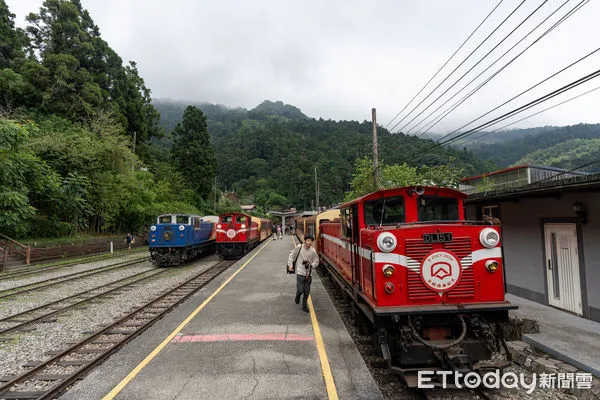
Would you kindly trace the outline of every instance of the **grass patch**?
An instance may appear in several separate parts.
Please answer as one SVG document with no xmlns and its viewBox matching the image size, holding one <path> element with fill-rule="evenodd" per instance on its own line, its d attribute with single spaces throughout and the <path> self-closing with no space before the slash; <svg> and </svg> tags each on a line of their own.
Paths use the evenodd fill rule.
<svg viewBox="0 0 600 400">
<path fill-rule="evenodd" d="M 41 248 L 46 247 L 53 247 L 63 245 L 71 245 L 93 243 L 97 242 L 118 241 L 123 241 L 126 235 L 97 235 L 82 233 L 75 235 L 57 238 L 26 238 L 19 241 L 23 244 Z"/>
</svg>

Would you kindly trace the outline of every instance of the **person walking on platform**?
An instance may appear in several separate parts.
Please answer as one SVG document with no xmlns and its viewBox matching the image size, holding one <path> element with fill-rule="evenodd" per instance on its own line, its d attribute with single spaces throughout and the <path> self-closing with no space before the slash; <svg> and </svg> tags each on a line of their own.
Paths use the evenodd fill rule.
<svg viewBox="0 0 600 400">
<path fill-rule="evenodd" d="M 290 254 L 287 265 L 290 272 L 295 270 L 297 279 L 297 287 L 295 299 L 296 304 L 300 304 L 300 297 L 302 294 L 302 308 L 304 312 L 309 312 L 307 304 L 308 297 L 310 293 L 310 287 L 312 280 L 312 270 L 319 265 L 319 258 L 316 250 L 312 247 L 314 238 L 311 234 L 307 234 L 304 239 L 304 243 L 297 246 Z"/>
<path fill-rule="evenodd" d="M 281 225 L 277 225 L 277 239 L 283 239 L 281 228 Z"/>
</svg>

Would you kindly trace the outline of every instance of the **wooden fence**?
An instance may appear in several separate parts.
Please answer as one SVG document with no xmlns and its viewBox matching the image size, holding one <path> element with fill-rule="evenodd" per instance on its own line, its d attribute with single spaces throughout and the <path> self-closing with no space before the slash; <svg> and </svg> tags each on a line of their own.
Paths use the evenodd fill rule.
<svg viewBox="0 0 600 400">
<path fill-rule="evenodd" d="M 26 246 L 12 240 L 0 234 L 0 236 L 6 238 L 4 247 L 0 247 L 0 268 L 4 265 L 7 255 L 13 255 L 19 258 L 26 264 L 48 260 L 109 252 L 111 249 L 111 241 L 107 240 L 97 241 L 90 243 L 66 245 L 40 248 L 36 247 Z M 124 240 L 119 239 L 112 241 L 112 247 L 113 251 L 119 250 L 128 248 Z M 136 243 L 131 247 L 136 247 L 147 246 L 147 238 L 143 236 L 136 237 Z M 13 245 L 12 248 L 6 245 L 6 241 Z"/>
</svg>

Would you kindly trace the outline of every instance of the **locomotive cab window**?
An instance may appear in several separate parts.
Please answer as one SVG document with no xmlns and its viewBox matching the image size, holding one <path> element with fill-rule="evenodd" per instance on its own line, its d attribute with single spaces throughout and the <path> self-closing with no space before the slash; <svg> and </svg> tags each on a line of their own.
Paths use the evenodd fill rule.
<svg viewBox="0 0 600 400">
<path fill-rule="evenodd" d="M 431 221 L 454 220 L 459 220 L 458 201 L 456 198 L 449 197 L 429 196 L 419 196 L 417 200 L 418 204 L 418 217 L 419 221 Z"/>
<path fill-rule="evenodd" d="M 400 196 L 392 197 L 368 201 L 364 203 L 364 222 L 366 226 L 396 225 L 405 222 L 405 215 L 404 198 Z"/>
<path fill-rule="evenodd" d="M 224 223 L 231 223 L 233 218 L 231 215 L 226 215 L 221 217 L 221 222 Z"/>
<path fill-rule="evenodd" d="M 236 222 L 239 223 L 247 223 L 247 217 L 243 215 L 238 215 L 236 218 Z"/>
<path fill-rule="evenodd" d="M 179 224 L 189 224 L 189 216 L 185 215 L 177 215 L 176 218 L 176 223 Z"/>
<path fill-rule="evenodd" d="M 171 215 L 163 215 L 158 217 L 158 223 L 161 224 L 167 224 L 171 223 L 172 219 Z"/>
</svg>

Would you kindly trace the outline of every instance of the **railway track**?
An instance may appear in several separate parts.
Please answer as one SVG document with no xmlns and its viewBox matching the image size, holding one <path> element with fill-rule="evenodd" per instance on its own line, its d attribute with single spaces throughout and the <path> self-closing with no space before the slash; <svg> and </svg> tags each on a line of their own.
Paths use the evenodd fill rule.
<svg viewBox="0 0 600 400">
<path fill-rule="evenodd" d="M 166 268 L 161 270 L 147 270 L 101 286 L 49 303 L 0 319 L 0 324 L 11 323 L 17 324 L 6 328 L 0 328 L 0 335 L 20 330 L 32 324 L 47 321 L 51 318 L 69 310 L 79 307 L 84 304 L 115 294 L 142 282 L 153 278 L 166 272 Z M 98 293 L 102 288 L 107 290 Z"/>
<path fill-rule="evenodd" d="M 54 265 L 43 267 L 36 267 L 36 266 L 20 268 L 16 270 L 5 272 L 0 272 L 0 280 L 4 280 L 20 278 L 37 274 L 51 271 L 55 270 L 79 265 L 99 261 L 108 260 L 112 257 L 102 256 L 104 257 L 97 257 L 85 259 L 80 259 L 80 260 L 58 265 Z"/>
<path fill-rule="evenodd" d="M 0 291 L 0 299 L 41 289 L 82 278 L 91 276 L 127 267 L 147 261 L 147 256 L 142 259 L 138 259 L 96 268 L 90 270 L 82 271 L 40 281 Z"/>
<path fill-rule="evenodd" d="M 221 261 L 209 269 L 198 274 L 146 304 L 134 310 L 122 318 L 67 349 L 57 353 L 47 360 L 32 364 L 30 370 L 18 376 L 12 377 L 0 378 L 0 382 L 5 382 L 0 388 L 0 399 L 6 400 L 19 399 L 50 399 L 55 397 L 76 381 L 81 378 L 95 366 L 150 326 L 168 312 L 191 296 L 235 262 L 236 261 Z M 64 373 L 55 373 L 64 369 Z"/>
</svg>

